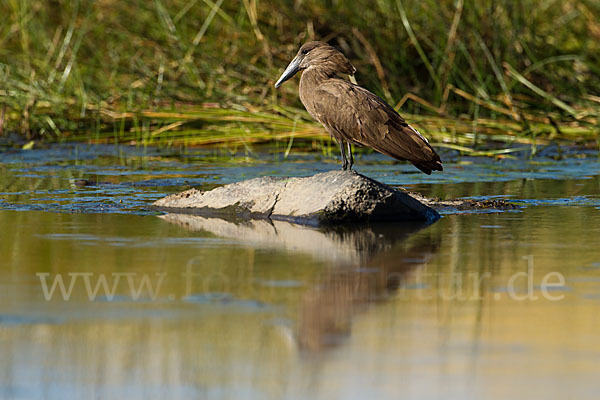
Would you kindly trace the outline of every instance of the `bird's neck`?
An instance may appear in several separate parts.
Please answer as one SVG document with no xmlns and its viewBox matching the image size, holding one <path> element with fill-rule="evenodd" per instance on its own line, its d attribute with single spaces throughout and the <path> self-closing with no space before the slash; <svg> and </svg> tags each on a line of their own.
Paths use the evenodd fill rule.
<svg viewBox="0 0 600 400">
<path fill-rule="evenodd" d="M 315 67 L 310 67 L 303 71 L 300 81 L 299 90 L 300 98 L 303 104 L 308 108 L 307 102 L 309 102 L 310 98 L 309 94 L 315 90 L 316 88 L 327 80 L 335 78 L 335 72 L 331 71 L 327 69 Z"/>
<path fill-rule="evenodd" d="M 312 67 L 312 66 L 303 71 L 301 79 L 301 85 L 302 82 L 314 84 L 318 84 L 322 82 L 335 76 L 335 72 L 325 68 L 316 67 Z"/>
</svg>

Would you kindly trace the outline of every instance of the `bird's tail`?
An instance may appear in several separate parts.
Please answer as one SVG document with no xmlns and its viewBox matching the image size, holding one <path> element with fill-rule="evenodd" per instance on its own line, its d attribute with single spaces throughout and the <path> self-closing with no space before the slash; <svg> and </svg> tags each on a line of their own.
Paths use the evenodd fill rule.
<svg viewBox="0 0 600 400">
<path fill-rule="evenodd" d="M 439 155 L 435 154 L 435 156 L 431 161 L 426 161 L 412 162 L 414 166 L 423 172 L 429 175 L 434 171 L 443 171 L 443 166 Z"/>
</svg>

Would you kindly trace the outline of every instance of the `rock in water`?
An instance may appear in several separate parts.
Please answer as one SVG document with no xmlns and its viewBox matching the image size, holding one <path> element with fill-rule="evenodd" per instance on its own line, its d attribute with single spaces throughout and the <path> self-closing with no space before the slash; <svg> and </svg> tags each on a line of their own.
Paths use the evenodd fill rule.
<svg viewBox="0 0 600 400">
<path fill-rule="evenodd" d="M 261 177 L 231 184 L 204 192 L 194 189 L 171 195 L 157 201 L 152 205 L 157 209 L 170 212 L 187 213 L 226 218 L 269 218 L 275 220 L 286 220 L 304 224 L 319 225 L 359 222 L 420 221 L 433 222 L 440 218 L 439 214 L 433 209 L 423 204 L 405 192 L 391 187 L 352 171 L 338 171 L 315 174 L 309 177 L 289 178 Z"/>
</svg>

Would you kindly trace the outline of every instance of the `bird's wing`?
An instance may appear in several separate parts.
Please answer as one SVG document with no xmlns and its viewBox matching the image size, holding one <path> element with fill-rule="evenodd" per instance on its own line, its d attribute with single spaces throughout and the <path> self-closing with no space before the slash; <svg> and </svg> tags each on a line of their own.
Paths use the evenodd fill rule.
<svg viewBox="0 0 600 400">
<path fill-rule="evenodd" d="M 398 159 L 411 161 L 419 168 L 423 170 L 418 164 L 426 163 L 425 169 L 441 170 L 441 164 L 440 159 L 428 142 L 418 131 L 410 126 L 395 110 L 376 95 L 361 87 L 340 79 L 331 79 L 319 85 L 313 96 L 318 100 L 315 105 L 315 117 L 335 136 L 350 142 L 370 147 L 384 154 Z"/>
</svg>

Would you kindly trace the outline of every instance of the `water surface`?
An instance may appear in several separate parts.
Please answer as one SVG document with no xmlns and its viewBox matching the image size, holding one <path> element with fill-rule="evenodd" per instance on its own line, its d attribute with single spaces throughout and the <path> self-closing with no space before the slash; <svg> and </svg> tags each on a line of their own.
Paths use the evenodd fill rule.
<svg viewBox="0 0 600 400">
<path fill-rule="evenodd" d="M 302 175 L 338 168 L 334 163 L 306 154 L 284 161 L 267 152 L 247 158 L 203 151 L 184 155 L 162 151 L 112 147 L 67 146 L 51 149 L 1 155 L 0 246 L 0 397 L 10 399 L 49 398 L 324 398 L 504 399 L 513 398 L 595 399 L 600 388 L 597 376 L 600 366 L 600 248 L 600 166 L 595 156 L 560 160 L 519 158 L 494 162 L 453 158 L 445 173 L 428 177 L 375 156 L 365 156 L 356 169 L 374 178 L 439 197 L 504 198 L 521 205 L 520 209 L 503 212 L 458 213 L 450 211 L 435 225 L 391 224 L 318 230 L 281 222 L 255 221 L 243 223 L 179 215 L 158 215 L 147 207 L 152 200 L 189 186 L 209 188 L 223 183 L 261 175 Z M 69 294 L 51 285 L 60 276 Z"/>
</svg>

